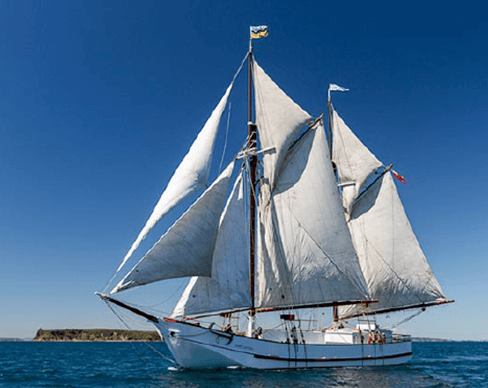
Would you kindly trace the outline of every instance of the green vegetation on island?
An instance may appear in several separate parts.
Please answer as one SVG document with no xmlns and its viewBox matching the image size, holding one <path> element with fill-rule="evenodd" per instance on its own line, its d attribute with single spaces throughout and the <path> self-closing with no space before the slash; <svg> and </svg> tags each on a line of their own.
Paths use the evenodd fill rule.
<svg viewBox="0 0 488 388">
<path fill-rule="evenodd" d="M 65 329 L 47 330 L 39 329 L 36 334 L 33 341 L 161 341 L 159 334 L 155 331 L 122 330 L 112 329 Z"/>
</svg>

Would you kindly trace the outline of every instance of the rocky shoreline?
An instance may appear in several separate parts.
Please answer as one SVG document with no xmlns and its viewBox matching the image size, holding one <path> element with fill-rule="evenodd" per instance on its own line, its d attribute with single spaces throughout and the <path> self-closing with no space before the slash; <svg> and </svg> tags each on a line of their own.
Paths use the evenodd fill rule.
<svg viewBox="0 0 488 388">
<path fill-rule="evenodd" d="M 44 342 L 69 341 L 149 341 L 161 341 L 159 334 L 155 331 L 122 330 L 112 329 L 65 329 L 47 330 L 39 329 L 36 334 L 33 341 Z"/>
</svg>

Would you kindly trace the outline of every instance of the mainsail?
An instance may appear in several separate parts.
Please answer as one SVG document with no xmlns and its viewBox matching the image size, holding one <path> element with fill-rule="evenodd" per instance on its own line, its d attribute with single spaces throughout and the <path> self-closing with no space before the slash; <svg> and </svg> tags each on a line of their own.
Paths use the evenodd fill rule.
<svg viewBox="0 0 488 388">
<path fill-rule="evenodd" d="M 192 276 L 211 276 L 212 261 L 219 225 L 220 218 L 226 202 L 226 196 L 231 175 L 233 170 L 234 162 L 231 162 L 217 179 L 202 195 L 175 223 L 161 238 L 154 246 L 139 262 L 114 288 L 111 292 L 112 294 L 127 289 L 165 279 Z"/>
<path fill-rule="evenodd" d="M 427 261 L 413 232 L 399 197 L 390 172 L 382 176 L 355 204 L 348 224 L 351 232 L 371 297 L 380 301 L 369 307 L 368 312 L 394 308 L 400 308 L 446 299 Z M 359 314 L 366 311 L 362 306 L 351 306 L 341 311 L 341 315 Z"/>
<path fill-rule="evenodd" d="M 289 150 L 280 171 L 276 175 L 276 184 L 273 189 L 265 182 L 261 187 L 261 196 L 259 206 L 258 274 L 258 306 L 265 307 L 298 306 L 313 303 L 368 299 L 368 293 L 346 224 L 331 164 L 322 121 L 317 126 L 308 130 Z"/>
<path fill-rule="evenodd" d="M 176 170 L 160 198 L 146 224 L 134 242 L 117 270 L 117 273 L 121 269 L 150 231 L 165 214 L 191 195 L 202 189 L 207 185 L 209 177 L 213 151 L 221 117 L 227 103 L 234 81 L 232 81 L 225 93 L 204 126 L 185 157 Z"/>
<path fill-rule="evenodd" d="M 342 197 L 345 210 L 349 215 L 353 203 L 370 177 L 382 164 L 355 135 L 333 108 L 332 111 L 332 136 L 333 142 L 332 155 L 332 159 L 337 167 L 337 172 L 340 186 L 342 187 Z"/>
<path fill-rule="evenodd" d="M 403 308 L 446 299 L 430 268 L 410 225 L 390 173 L 386 172 L 365 191 L 361 192 L 373 174 L 382 164 L 353 133 L 336 112 L 332 109 L 333 149 L 333 158 L 342 190 L 343 202 L 348 220 L 348 224 L 364 277 L 371 297 L 380 301 L 367 307 L 355 305 L 341 308 L 341 316 L 357 315 L 368 312 Z"/>
<path fill-rule="evenodd" d="M 243 176 L 242 173 L 237 179 L 222 216 L 214 251 L 211 277 L 193 277 L 190 281 L 174 310 L 172 316 L 185 316 L 247 307 L 251 306 L 249 283 L 249 264 L 248 255 L 249 249 L 248 234 L 245 228 L 247 211 L 243 185 Z"/>
<path fill-rule="evenodd" d="M 264 175 L 273 189 L 276 175 L 279 170 L 288 149 L 311 116 L 283 92 L 271 79 L 258 64 L 254 60 L 254 76 L 256 107 L 256 122 L 259 129 L 261 147 L 264 149 L 275 148 L 263 154 Z"/>
</svg>

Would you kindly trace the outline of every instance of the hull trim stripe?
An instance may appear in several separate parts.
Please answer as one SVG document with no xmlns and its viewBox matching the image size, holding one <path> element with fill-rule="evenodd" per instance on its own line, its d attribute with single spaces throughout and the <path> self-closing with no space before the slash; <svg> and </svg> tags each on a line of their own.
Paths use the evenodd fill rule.
<svg viewBox="0 0 488 388">
<path fill-rule="evenodd" d="M 414 354 L 411 352 L 406 353 L 398 354 L 383 356 L 374 357 L 352 358 L 329 358 L 321 359 L 323 358 L 318 359 L 300 358 L 283 358 L 276 356 L 272 356 L 255 354 L 254 357 L 260 359 L 274 360 L 278 361 L 293 362 L 345 362 L 352 361 L 373 360 L 390 359 L 411 356 Z"/>
</svg>

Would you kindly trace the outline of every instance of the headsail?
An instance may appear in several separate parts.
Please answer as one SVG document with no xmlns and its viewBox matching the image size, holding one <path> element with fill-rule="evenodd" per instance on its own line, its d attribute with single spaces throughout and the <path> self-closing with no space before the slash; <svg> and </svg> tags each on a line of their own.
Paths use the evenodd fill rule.
<svg viewBox="0 0 488 388">
<path fill-rule="evenodd" d="M 248 258 L 249 246 L 247 230 L 243 227 L 246 223 L 246 206 L 243 187 L 243 178 L 242 173 L 237 179 L 222 216 L 214 252 L 211 277 L 193 277 L 189 283 L 173 312 L 172 317 L 185 316 L 247 307 L 251 306 L 249 283 L 249 262 Z"/>
<path fill-rule="evenodd" d="M 154 246 L 117 285 L 110 293 L 115 293 L 127 289 L 165 279 L 192 276 L 211 276 L 212 260 L 221 215 L 225 204 L 228 187 L 234 164 L 233 161 L 217 179 L 202 195 L 161 238 Z"/>
<path fill-rule="evenodd" d="M 202 189 L 207 185 L 209 177 L 213 151 L 221 117 L 227 103 L 227 100 L 232 88 L 234 80 L 232 81 L 221 100 L 214 110 L 188 152 L 176 170 L 160 198 L 146 224 L 134 242 L 117 270 L 117 273 L 121 269 L 150 231 L 165 214 L 191 195 Z"/>
<path fill-rule="evenodd" d="M 376 182 L 355 204 L 349 222 L 349 226 L 371 297 L 380 301 L 370 306 L 369 311 L 420 304 L 445 299 L 443 292 L 438 284 L 413 232 L 397 192 L 391 173 L 387 173 Z M 341 315 L 352 315 L 362 312 L 365 307 L 359 306 L 350 306 L 341 310 Z"/>
<path fill-rule="evenodd" d="M 271 187 L 274 187 L 276 175 L 279 170 L 288 149 L 311 116 L 298 105 L 281 90 L 271 79 L 258 64 L 254 60 L 254 76 L 256 107 L 256 122 L 259 129 L 261 147 L 265 149 L 273 147 L 275 152 L 268 152 L 263 155 L 264 175 L 269 181 Z"/>
<path fill-rule="evenodd" d="M 312 303 L 368 299 L 368 293 L 345 220 L 331 165 L 322 120 L 317 127 L 309 129 L 290 149 L 277 176 L 275 187 L 272 191 L 267 183 L 260 187 L 258 255 L 258 306 L 263 307 L 272 307 L 304 305 Z"/>
<path fill-rule="evenodd" d="M 336 166 L 340 185 L 342 186 L 342 192 L 343 204 L 347 213 L 351 213 L 351 206 L 371 176 L 382 164 L 355 135 L 345 123 L 335 110 L 332 109 L 333 114 L 332 121 L 333 144 L 332 159 Z"/>
</svg>

